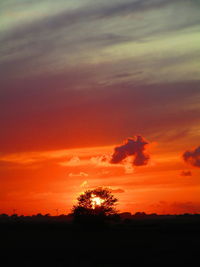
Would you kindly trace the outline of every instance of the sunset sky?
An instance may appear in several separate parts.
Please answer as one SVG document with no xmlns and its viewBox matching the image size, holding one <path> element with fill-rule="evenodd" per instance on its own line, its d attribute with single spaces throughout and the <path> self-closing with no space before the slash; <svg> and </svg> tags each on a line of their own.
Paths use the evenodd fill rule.
<svg viewBox="0 0 200 267">
<path fill-rule="evenodd" d="M 38 213 L 57 214 L 56 209 L 61 213 L 69 213 L 79 194 L 87 189 L 101 186 L 110 188 L 119 200 L 118 210 L 122 211 L 154 213 L 200 213 L 200 0 L 33 0 L 0 0 L 0 213 L 15 213 L 28 215 Z M 137 135 L 146 143 L 143 147 L 138 146 Z M 115 147 L 124 154 L 116 155 Z"/>
</svg>

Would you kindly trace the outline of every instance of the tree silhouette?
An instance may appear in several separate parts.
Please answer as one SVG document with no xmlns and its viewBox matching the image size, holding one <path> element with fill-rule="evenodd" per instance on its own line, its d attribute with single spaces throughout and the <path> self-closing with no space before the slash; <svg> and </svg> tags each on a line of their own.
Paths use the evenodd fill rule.
<svg viewBox="0 0 200 267">
<path fill-rule="evenodd" d="M 78 204 L 73 207 L 72 212 L 74 216 L 75 219 L 79 219 L 88 218 L 86 219 L 95 218 L 105 218 L 111 215 L 113 215 L 117 214 L 115 207 L 118 200 L 112 195 L 111 191 L 107 188 L 102 188 L 100 187 L 95 189 L 86 191 L 77 198 Z"/>
</svg>

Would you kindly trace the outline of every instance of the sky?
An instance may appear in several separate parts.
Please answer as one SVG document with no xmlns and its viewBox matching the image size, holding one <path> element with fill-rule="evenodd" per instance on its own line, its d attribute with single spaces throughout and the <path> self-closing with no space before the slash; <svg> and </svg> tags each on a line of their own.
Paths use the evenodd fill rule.
<svg viewBox="0 0 200 267">
<path fill-rule="evenodd" d="M 0 0 L 0 213 L 14 213 L 29 215 L 37 213 L 66 214 L 70 211 L 80 193 L 95 187 L 108 187 L 119 200 L 118 209 L 122 211 L 167 214 L 200 213 L 200 28 L 200 0 L 56 0 Z"/>
</svg>

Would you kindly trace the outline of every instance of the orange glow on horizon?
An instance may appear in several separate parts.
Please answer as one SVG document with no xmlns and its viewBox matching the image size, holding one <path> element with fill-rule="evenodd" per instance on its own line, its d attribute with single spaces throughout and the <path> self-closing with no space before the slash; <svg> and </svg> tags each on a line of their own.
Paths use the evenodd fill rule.
<svg viewBox="0 0 200 267">
<path fill-rule="evenodd" d="M 12 214 L 15 208 L 18 214 L 27 214 L 45 213 L 56 214 L 55 210 L 58 209 L 60 214 L 64 214 L 69 213 L 79 193 L 91 188 L 100 187 L 109 187 L 113 193 L 119 200 L 118 209 L 120 212 L 127 211 L 134 213 L 138 211 L 143 211 L 147 213 L 181 213 L 190 212 L 194 213 L 200 211 L 199 198 L 200 193 L 199 178 L 199 169 L 189 168 L 182 160 L 181 156 L 181 151 L 172 151 L 166 152 L 161 150 L 159 144 L 150 148 L 151 160 L 146 166 L 136 167 L 132 168 L 131 161 L 125 161 L 119 164 L 111 164 L 107 162 L 113 150 L 113 146 L 97 147 L 73 149 L 57 151 L 21 153 L 2 156 L 2 160 L 7 164 L 2 168 L 1 177 L 6 176 L 8 180 L 3 180 L 0 190 L 0 204 L 1 208 L 0 213 L 5 213 Z M 93 205 L 101 205 L 103 200 L 93 195 Z M 193 176 L 181 176 L 182 170 L 190 170 Z"/>
</svg>

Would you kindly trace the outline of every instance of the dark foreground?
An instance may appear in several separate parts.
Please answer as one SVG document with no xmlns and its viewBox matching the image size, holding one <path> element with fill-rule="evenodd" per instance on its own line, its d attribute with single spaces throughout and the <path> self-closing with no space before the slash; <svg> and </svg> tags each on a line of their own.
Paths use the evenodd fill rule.
<svg viewBox="0 0 200 267">
<path fill-rule="evenodd" d="M 182 266 L 183 264 L 187 266 L 198 266 L 200 254 L 200 216 L 194 216 L 163 217 L 151 218 L 140 218 L 127 220 L 119 222 L 111 222 L 104 225 L 79 225 L 69 222 L 52 220 L 46 221 L 28 221 L 18 220 L 0 221 L 0 251 L 1 255 L 0 262 L 0 266 L 4 267 L 9 266 L 59 266 L 92 266 L 96 267 L 123 266 L 150 266 L 150 264 L 156 266 Z"/>
</svg>

